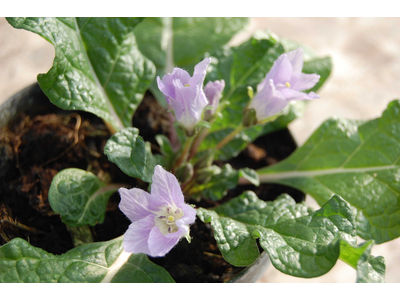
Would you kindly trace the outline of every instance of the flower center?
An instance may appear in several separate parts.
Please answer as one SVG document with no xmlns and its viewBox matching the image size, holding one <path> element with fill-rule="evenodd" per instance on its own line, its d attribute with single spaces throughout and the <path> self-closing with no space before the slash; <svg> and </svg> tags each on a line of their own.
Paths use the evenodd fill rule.
<svg viewBox="0 0 400 300">
<path fill-rule="evenodd" d="M 188 84 L 183 85 L 186 87 L 190 87 L 190 85 Z"/>
<path fill-rule="evenodd" d="M 184 215 L 183 210 L 174 206 L 166 206 L 168 205 L 161 207 L 160 211 L 158 211 L 156 216 L 155 219 L 156 226 L 158 226 L 160 230 L 160 232 L 164 235 L 171 233 L 177 232 L 179 228 L 176 224 L 176 221 L 180 219 Z"/>
<path fill-rule="evenodd" d="M 279 91 L 279 89 L 287 87 L 288 88 L 292 87 L 290 86 L 292 85 L 288 82 L 287 82 L 284 84 L 280 83 L 275 86 L 277 90 L 278 89 Z"/>
</svg>

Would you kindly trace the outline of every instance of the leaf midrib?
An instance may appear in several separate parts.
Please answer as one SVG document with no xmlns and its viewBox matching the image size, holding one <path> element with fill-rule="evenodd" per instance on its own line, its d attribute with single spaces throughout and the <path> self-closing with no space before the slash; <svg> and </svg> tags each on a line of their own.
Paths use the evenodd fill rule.
<svg viewBox="0 0 400 300">
<path fill-rule="evenodd" d="M 113 184 L 115 185 L 110 185 L 103 187 L 102 187 L 96 191 L 96 192 L 91 195 L 89 194 L 82 188 L 82 191 L 89 197 L 87 203 L 86 201 L 85 206 L 81 216 L 76 222 L 76 224 L 80 225 L 84 225 L 82 224 L 81 223 L 82 219 L 85 217 L 87 209 L 93 201 L 95 201 L 98 196 L 104 196 L 104 192 L 105 193 L 111 190 L 116 190 L 121 186 Z M 77 193 L 75 194 L 79 194 L 81 193 Z"/>
<path fill-rule="evenodd" d="M 94 69 L 85 47 L 83 46 L 84 51 L 83 52 L 88 63 L 91 72 L 95 81 L 95 83 L 98 87 L 104 98 L 108 107 L 109 112 L 119 128 L 115 128 L 117 129 L 121 129 L 125 128 L 122 121 L 119 117 L 115 110 L 113 105 L 104 88 L 101 84 L 98 78 L 97 74 Z M 82 45 L 84 45 L 83 39 L 81 34 L 81 30 L 77 22 L 77 18 L 75 16 L 74 20 L 76 28 L 76 34 L 77 34 Z M 88 23 L 86 21 L 85 25 Z"/>
<path fill-rule="evenodd" d="M 291 171 L 275 173 L 263 174 L 259 174 L 261 182 L 273 182 L 291 178 L 308 177 L 314 178 L 320 176 L 336 174 L 355 173 L 362 173 L 385 170 L 396 169 L 400 168 L 400 166 L 396 165 L 386 165 L 384 166 L 379 166 L 359 168 L 335 168 L 319 170 L 313 170 L 307 171 L 309 170 L 299 171 Z"/>
</svg>

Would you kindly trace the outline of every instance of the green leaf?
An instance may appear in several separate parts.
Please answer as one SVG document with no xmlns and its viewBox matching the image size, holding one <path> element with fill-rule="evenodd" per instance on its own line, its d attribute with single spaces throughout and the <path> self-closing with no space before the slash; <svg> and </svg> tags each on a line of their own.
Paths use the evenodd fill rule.
<svg viewBox="0 0 400 300">
<path fill-rule="evenodd" d="M 249 18 L 201 18 L 197 17 L 183 18 L 151 18 L 146 18 L 146 19 L 134 29 L 140 51 L 154 62 L 157 68 L 157 75 L 161 77 L 167 73 L 172 71 L 173 66 L 183 68 L 191 72 L 194 66 L 204 58 L 205 53 L 210 53 L 226 44 L 232 37 L 236 33 L 245 27 Z M 153 93 L 160 102 L 165 104 L 165 99 L 162 93 L 158 89 L 156 81 L 153 81 L 150 88 Z"/>
<path fill-rule="evenodd" d="M 305 204 L 296 204 L 294 200 L 287 195 L 283 195 L 273 202 L 265 202 L 261 200 L 252 192 L 247 192 L 216 208 L 212 211 L 201 208 L 198 209 L 198 215 L 204 222 L 211 222 L 219 249 L 226 260 L 235 266 L 243 266 L 254 262 L 259 255 L 255 239 L 259 238 L 261 246 L 267 251 L 274 266 L 283 273 L 295 276 L 308 278 L 322 275 L 329 271 L 335 264 L 340 255 L 340 241 L 344 240 L 351 244 L 355 242 L 355 231 L 354 218 L 347 203 L 338 196 L 332 197 L 320 210 L 310 213 Z"/>
<path fill-rule="evenodd" d="M 374 239 L 376 243 L 382 243 L 400 237 L 400 185 L 399 181 L 400 167 L 400 145 L 398 137 L 400 136 L 400 101 L 396 100 L 389 104 L 387 109 L 380 118 L 363 123 L 358 121 L 342 120 L 328 120 L 317 129 L 302 147 L 298 148 L 292 155 L 283 161 L 272 166 L 258 170 L 261 182 L 273 182 L 291 186 L 311 195 L 321 205 L 334 194 L 340 195 L 350 203 L 356 215 L 357 234 L 365 240 Z"/>
<path fill-rule="evenodd" d="M 155 68 L 152 62 L 142 55 L 138 49 L 133 31 L 136 26 L 144 18 L 7 18 L 8 22 L 16 28 L 22 28 L 38 34 L 55 46 L 55 57 L 52 68 L 45 74 L 38 74 L 38 82 L 43 91 L 52 103 L 64 109 L 73 110 L 81 110 L 93 113 L 110 123 L 117 130 L 131 125 L 131 119 L 145 92 L 155 76 Z"/>
<path fill-rule="evenodd" d="M 200 18 L 196 17 L 184 18 L 146 18 L 134 31 L 137 37 L 139 47 L 142 52 L 154 62 L 158 69 L 165 69 L 167 61 L 166 45 L 162 42 L 171 42 L 172 46 L 172 56 L 173 66 L 178 66 L 182 67 L 197 64 L 203 57 L 205 52 L 210 52 L 219 48 L 227 43 L 232 37 L 236 33 L 244 28 L 248 21 L 248 18 Z M 170 41 L 163 40 L 169 35 Z"/>
<path fill-rule="evenodd" d="M 259 183 L 259 178 L 258 174 L 255 170 L 248 168 L 244 168 L 239 170 L 239 176 L 244 178 L 248 180 L 248 181 L 256 186 L 259 186 L 260 182 Z"/>
<path fill-rule="evenodd" d="M 273 202 L 266 202 L 261 200 L 251 191 L 247 191 L 241 195 L 218 207 L 214 210 L 209 210 L 201 208 L 197 208 L 197 216 L 204 222 L 210 222 L 214 230 L 214 235 L 220 250 L 224 258 L 230 263 L 236 266 L 245 266 L 251 264 L 258 258 L 259 254 L 258 248 L 255 240 L 257 237 L 258 232 L 254 226 L 258 224 L 273 224 L 283 220 L 305 215 L 309 212 L 307 208 L 304 204 L 296 204 L 294 200 L 289 196 L 285 194 L 280 196 Z"/>
<path fill-rule="evenodd" d="M 61 215 L 62 220 L 66 225 L 74 227 L 88 225 L 94 226 L 98 223 L 102 223 L 104 220 L 107 204 L 109 197 L 117 190 L 119 186 L 113 185 L 108 186 L 92 173 L 80 169 L 72 168 L 61 170 L 53 179 L 49 191 L 48 198 L 53 211 Z"/>
<path fill-rule="evenodd" d="M 126 174 L 132 177 L 140 178 L 142 180 L 146 182 L 151 182 L 154 171 L 156 160 L 151 151 L 150 143 L 144 142 L 143 138 L 139 136 L 139 129 L 131 127 L 130 128 L 126 128 L 114 134 L 107 142 L 105 146 L 104 151 L 110 161 L 114 163 Z"/>
<path fill-rule="evenodd" d="M 168 273 L 162 268 L 149 261 L 145 255 L 131 255 L 123 251 L 122 236 L 111 241 L 86 244 L 75 248 L 61 255 L 54 255 L 31 245 L 25 240 L 18 238 L 14 239 L 0 248 L 0 283 L 7 283 L 21 282 L 30 283 L 44 283 L 65 282 L 84 283 L 88 282 L 92 283 L 99 282 L 131 282 L 174 282 Z M 142 270 L 134 269 L 129 269 L 135 266 Z M 126 273 L 126 270 L 131 270 L 135 272 Z"/>
<path fill-rule="evenodd" d="M 167 271 L 163 268 L 155 264 L 148 259 L 147 255 L 143 254 L 132 254 L 129 259 L 119 270 L 111 280 L 112 283 L 173 283 L 175 282 Z"/>
<path fill-rule="evenodd" d="M 385 280 L 385 265 L 383 257 L 375 257 L 370 255 L 371 251 L 374 241 L 371 240 L 357 246 L 353 246 L 344 241 L 341 241 L 341 248 L 340 259 L 342 260 L 357 270 L 357 282 L 362 283 L 383 283 Z"/>
</svg>

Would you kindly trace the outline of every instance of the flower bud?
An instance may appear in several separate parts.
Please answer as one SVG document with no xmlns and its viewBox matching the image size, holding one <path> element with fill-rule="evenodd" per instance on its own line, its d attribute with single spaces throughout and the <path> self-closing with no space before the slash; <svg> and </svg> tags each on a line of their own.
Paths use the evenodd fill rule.
<svg viewBox="0 0 400 300">
<path fill-rule="evenodd" d="M 253 126 L 257 124 L 257 120 L 256 113 L 255 109 L 251 108 L 244 111 L 243 120 L 243 126 L 245 127 L 249 127 Z"/>
<path fill-rule="evenodd" d="M 215 152 L 214 149 L 209 149 L 204 151 L 203 151 L 198 154 L 198 160 L 194 166 L 195 170 L 200 169 L 207 168 L 211 166 L 214 159 Z"/>
<path fill-rule="evenodd" d="M 196 171 L 195 179 L 196 183 L 202 185 L 207 183 L 211 180 L 213 175 L 214 175 L 214 170 L 211 168 L 204 168 Z"/>
<path fill-rule="evenodd" d="M 186 163 L 184 164 L 183 164 L 176 169 L 175 175 L 176 177 L 182 184 L 187 182 L 192 178 L 193 174 L 193 165 L 190 163 Z"/>
<path fill-rule="evenodd" d="M 206 120 L 210 120 L 213 116 L 218 108 L 220 99 L 222 95 L 222 92 L 225 86 L 225 81 L 223 80 L 217 81 L 219 80 L 212 82 L 208 82 L 206 86 L 205 87 L 204 92 L 211 108 L 211 109 L 205 111 L 204 119 Z"/>
</svg>

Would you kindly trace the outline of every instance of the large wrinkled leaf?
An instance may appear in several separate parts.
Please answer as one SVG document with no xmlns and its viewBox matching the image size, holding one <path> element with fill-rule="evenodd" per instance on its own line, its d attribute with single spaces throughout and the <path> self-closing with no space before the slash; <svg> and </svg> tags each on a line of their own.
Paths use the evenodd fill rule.
<svg viewBox="0 0 400 300">
<path fill-rule="evenodd" d="M 385 280 L 385 265 L 383 257 L 375 257 L 370 254 L 374 241 L 368 241 L 356 247 L 351 245 L 344 241 L 341 241 L 341 248 L 340 259 L 342 260 L 357 270 L 357 282 L 362 283 L 383 283 Z"/>
<path fill-rule="evenodd" d="M 192 72 L 194 65 L 202 60 L 206 52 L 210 53 L 226 44 L 232 37 L 236 33 L 244 28 L 248 21 L 248 18 L 202 18 L 198 17 L 182 18 L 153 18 L 147 18 L 134 29 L 140 51 L 154 62 L 157 68 L 157 74 L 161 77 L 167 73 L 171 72 L 173 67 L 180 67 Z M 151 86 L 151 90 L 160 102 L 164 103 L 165 99 L 163 95 L 158 89 L 156 82 L 154 80 Z"/>
<path fill-rule="evenodd" d="M 118 189 L 118 186 L 112 185 L 108 186 L 92 173 L 80 169 L 72 168 L 61 170 L 53 179 L 49 191 L 48 198 L 53 211 L 61 215 L 62 221 L 69 226 L 80 226 L 89 225 L 94 226 L 98 223 L 102 223 L 104 219 L 108 200 L 111 195 Z"/>
<path fill-rule="evenodd" d="M 279 270 L 290 275 L 308 278 L 322 275 L 329 271 L 335 264 L 340 255 L 340 241 L 344 240 L 352 245 L 355 241 L 355 230 L 354 217 L 348 204 L 338 196 L 332 197 L 321 209 L 310 213 L 305 204 L 297 204 L 288 195 L 283 195 L 273 202 L 266 202 L 259 200 L 253 192 L 247 192 L 212 210 L 198 208 L 198 215 L 203 221 L 211 223 L 218 246 L 225 259 L 233 265 L 242 266 L 247 265 L 255 261 L 259 255 L 255 239 L 260 238 L 260 245 L 267 251 L 274 266 Z"/>
<path fill-rule="evenodd" d="M 340 195 L 350 203 L 356 215 L 357 232 L 364 240 L 373 239 L 379 244 L 399 237 L 400 233 L 400 118 L 400 101 L 396 100 L 391 102 L 382 117 L 365 123 L 347 120 L 329 120 L 322 124 L 307 141 L 307 142 L 288 158 L 281 162 L 258 171 L 261 182 L 273 182 L 291 186 L 311 195 L 321 205 L 334 194 Z"/>
<path fill-rule="evenodd" d="M 137 47 L 133 30 L 143 18 L 7 18 L 8 22 L 16 28 L 22 28 L 38 34 L 55 46 L 55 57 L 52 68 L 45 74 L 39 74 L 38 79 L 39 84 L 46 96 L 56 105 L 64 109 L 88 111 L 95 114 L 111 124 L 117 130 L 130 125 L 132 116 L 142 99 L 144 94 L 155 75 L 155 68 L 152 62 L 142 55 Z"/>
<path fill-rule="evenodd" d="M 262 225 L 273 224 L 285 220 L 306 215 L 310 212 L 304 204 L 296 204 L 294 200 L 288 195 L 284 194 L 279 197 L 273 202 L 266 202 L 258 199 L 254 192 L 248 191 L 224 204 L 220 205 L 214 210 L 207 210 L 202 208 L 198 208 L 197 213 L 199 218 L 204 222 L 210 222 L 213 227 L 215 238 L 223 256 L 230 263 L 237 266 L 245 266 L 251 264 L 258 258 L 259 254 L 258 248 L 255 240 L 252 236 L 253 231 L 255 230 L 254 226 L 258 224 Z"/>
<path fill-rule="evenodd" d="M 251 86 L 256 92 L 256 87 L 265 77 L 270 70 L 275 60 L 283 53 L 292 50 L 284 48 L 275 37 L 267 34 L 257 34 L 248 41 L 237 47 L 230 48 L 226 47 L 217 51 L 212 54 L 213 60 L 211 66 L 211 72 L 207 75 L 206 80 L 211 81 L 224 79 L 226 84 L 222 101 L 228 100 L 230 104 L 222 111 L 222 117 L 216 120 L 212 126 L 209 135 L 199 148 L 199 151 L 212 148 L 241 123 L 243 115 L 243 111 L 249 101 L 247 93 L 247 86 Z M 262 125 L 255 126 L 245 130 L 239 134 L 231 141 L 216 153 L 216 159 L 226 160 L 237 155 L 251 142 L 261 135 L 284 128 L 292 121 L 303 113 L 306 103 L 303 101 L 296 101 L 289 104 L 275 121 Z M 321 77 L 320 82 L 312 90 L 317 91 L 325 81 L 329 75 L 331 70 L 331 62 L 330 58 L 306 57 L 303 69 L 304 73 L 318 73 Z"/>
<path fill-rule="evenodd" d="M 146 182 L 151 182 L 154 171 L 156 160 L 152 154 L 149 142 L 144 142 L 143 138 L 139 136 L 139 130 L 136 128 L 129 127 L 131 128 L 126 128 L 114 134 L 107 142 L 104 149 L 104 153 L 107 155 L 109 160 L 114 163 L 127 175 L 138 178 Z"/>
<path fill-rule="evenodd" d="M 131 282 L 140 283 L 173 283 L 175 282 L 167 271 L 163 268 L 155 264 L 148 259 L 147 255 L 143 254 L 132 254 L 129 259 L 119 270 L 114 276 L 111 281 L 113 283 L 133 283 Z"/>
<path fill-rule="evenodd" d="M 43 283 L 66 282 L 82 283 L 91 282 L 127 282 L 174 282 L 169 274 L 161 267 L 149 261 L 145 255 L 133 255 L 123 252 L 122 237 L 110 241 L 86 244 L 75 248 L 61 255 L 54 255 L 31 245 L 25 240 L 18 238 L 14 239 L 0 248 L 0 282 L 5 283 L 19 282 L 32 283 Z M 134 272 L 125 273 L 124 269 L 136 267 Z"/>
</svg>

